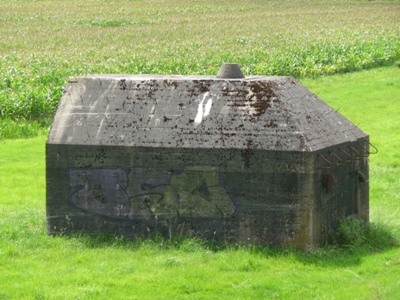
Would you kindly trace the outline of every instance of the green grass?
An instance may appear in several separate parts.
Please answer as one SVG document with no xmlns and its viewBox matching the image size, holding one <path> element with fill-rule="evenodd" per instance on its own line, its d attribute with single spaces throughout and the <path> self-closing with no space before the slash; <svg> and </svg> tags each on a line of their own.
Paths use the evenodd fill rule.
<svg viewBox="0 0 400 300">
<path fill-rule="evenodd" d="M 349 72 L 389 65 L 400 59 L 400 7 L 398 1 L 369 1 L 347 0 L 319 1 L 300 0 L 294 1 L 272 1 L 256 0 L 242 1 L 220 0 L 185 1 L 177 0 L 106 1 L 102 0 L 36 1 L 2 0 L 0 6 L 0 138 L 9 135 L 2 134 L 4 118 L 8 120 L 8 129 L 14 123 L 17 128 L 21 119 L 29 120 L 53 116 L 68 77 L 95 73 L 216 74 L 223 61 L 240 63 L 245 75 L 289 75 L 300 78 Z"/>
<path fill-rule="evenodd" d="M 47 237 L 45 225 L 45 134 L 31 139 L 0 140 L 0 299 L 398 299 L 400 275 L 400 232 L 398 184 L 400 159 L 398 150 L 400 145 L 400 68 L 390 67 L 349 74 L 301 80 L 305 85 L 335 108 L 370 134 L 372 143 L 378 147 L 379 153 L 370 158 L 371 222 L 367 228 L 354 221 L 345 221 L 336 237 L 341 244 L 305 252 L 288 249 L 273 249 L 265 247 L 220 244 L 192 239 L 175 238 L 168 240 L 157 237 L 141 240 L 130 240 L 120 237 L 92 236 Z"/>
<path fill-rule="evenodd" d="M 27 120 L 22 117 L 14 119 L 8 118 L 0 119 L 0 139 L 27 138 L 40 135 L 47 132 L 52 122 L 52 118 L 42 118 L 35 120 Z"/>
</svg>

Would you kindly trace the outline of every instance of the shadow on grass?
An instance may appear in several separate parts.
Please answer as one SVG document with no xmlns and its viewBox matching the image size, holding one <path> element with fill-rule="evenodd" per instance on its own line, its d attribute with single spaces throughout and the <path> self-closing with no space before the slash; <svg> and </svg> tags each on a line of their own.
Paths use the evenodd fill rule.
<svg viewBox="0 0 400 300">
<path fill-rule="evenodd" d="M 115 247 L 133 251 L 142 250 L 162 251 L 175 250 L 185 252 L 199 252 L 210 251 L 214 252 L 231 251 L 243 251 L 259 258 L 270 258 L 270 257 L 295 259 L 303 264 L 310 264 L 325 267 L 347 267 L 360 264 L 364 257 L 391 249 L 399 245 L 399 239 L 390 228 L 380 224 L 370 223 L 366 224 L 356 218 L 349 220 L 342 220 L 337 231 L 331 234 L 329 243 L 325 246 L 308 251 L 287 247 L 273 247 L 261 245 L 229 243 L 224 241 L 206 240 L 194 237 L 189 237 L 175 236 L 168 238 L 159 235 L 140 238 L 127 238 L 122 236 L 104 235 L 99 235 L 93 236 L 85 234 L 74 234 L 66 236 L 67 239 L 72 239 L 77 242 L 88 248 L 102 248 Z"/>
<path fill-rule="evenodd" d="M 310 251 L 301 251 L 294 249 L 281 249 L 278 255 L 287 255 L 293 257 L 298 261 L 304 264 L 309 264 L 330 267 L 345 267 L 360 264 L 363 257 L 388 250 L 399 246 L 399 238 L 389 227 L 376 223 L 364 223 L 361 219 L 342 219 L 340 220 L 338 229 L 330 234 L 328 244 L 323 247 L 317 248 Z"/>
</svg>

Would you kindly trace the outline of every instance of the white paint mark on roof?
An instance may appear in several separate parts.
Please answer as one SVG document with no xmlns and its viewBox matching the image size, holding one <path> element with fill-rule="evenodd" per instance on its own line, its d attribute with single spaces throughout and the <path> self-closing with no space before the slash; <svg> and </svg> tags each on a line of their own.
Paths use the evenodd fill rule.
<svg viewBox="0 0 400 300">
<path fill-rule="evenodd" d="M 204 92 L 202 99 L 199 104 L 197 113 L 194 121 L 194 125 L 197 126 L 202 122 L 204 118 L 206 118 L 209 114 L 211 110 L 212 104 L 212 98 L 210 94 L 210 92 L 206 92 L 205 94 Z M 207 98 L 207 102 L 203 105 L 203 104 Z"/>
<path fill-rule="evenodd" d="M 206 104 L 205 105 L 204 113 L 204 117 L 207 117 L 209 115 L 212 105 L 212 98 L 209 98 Z"/>
<path fill-rule="evenodd" d="M 203 104 L 204 98 L 199 104 L 197 114 L 195 118 L 195 119 L 194 123 L 196 127 L 198 125 L 202 122 L 203 114 Z"/>
</svg>

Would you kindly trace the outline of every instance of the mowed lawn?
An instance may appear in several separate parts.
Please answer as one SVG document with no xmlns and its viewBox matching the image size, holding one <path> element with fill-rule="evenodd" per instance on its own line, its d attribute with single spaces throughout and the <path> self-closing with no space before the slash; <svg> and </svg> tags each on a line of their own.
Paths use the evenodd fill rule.
<svg viewBox="0 0 400 300">
<path fill-rule="evenodd" d="M 46 234 L 45 221 L 45 135 L 38 138 L 0 141 L 0 299 L 397 299 L 400 294 L 400 247 L 377 247 L 373 250 L 363 249 L 350 250 L 329 247 L 306 253 L 300 251 L 236 245 L 214 245 L 191 239 L 170 241 L 161 239 L 136 240 L 80 237 L 50 237 Z M 380 151 L 370 159 L 371 179 L 371 223 L 383 227 L 398 239 L 400 235 L 399 205 L 400 127 L 400 68 L 392 67 L 342 75 L 303 80 L 304 84 L 335 108 L 371 135 L 371 141 Z"/>
</svg>

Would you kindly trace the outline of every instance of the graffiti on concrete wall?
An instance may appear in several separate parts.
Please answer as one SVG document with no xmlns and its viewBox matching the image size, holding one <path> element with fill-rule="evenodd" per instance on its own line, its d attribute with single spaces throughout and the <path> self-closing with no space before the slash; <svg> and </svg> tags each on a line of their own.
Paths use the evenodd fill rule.
<svg viewBox="0 0 400 300">
<path fill-rule="evenodd" d="M 110 169 L 72 169 L 68 170 L 69 182 L 72 191 L 69 198 L 70 203 L 81 210 L 95 214 L 114 218 L 133 219 L 149 219 L 155 216 L 168 218 L 191 217 L 229 217 L 235 213 L 235 206 L 226 189 L 220 184 L 218 168 L 207 166 L 188 166 L 178 171 L 164 169 L 139 167 L 126 170 L 120 168 Z"/>
</svg>

